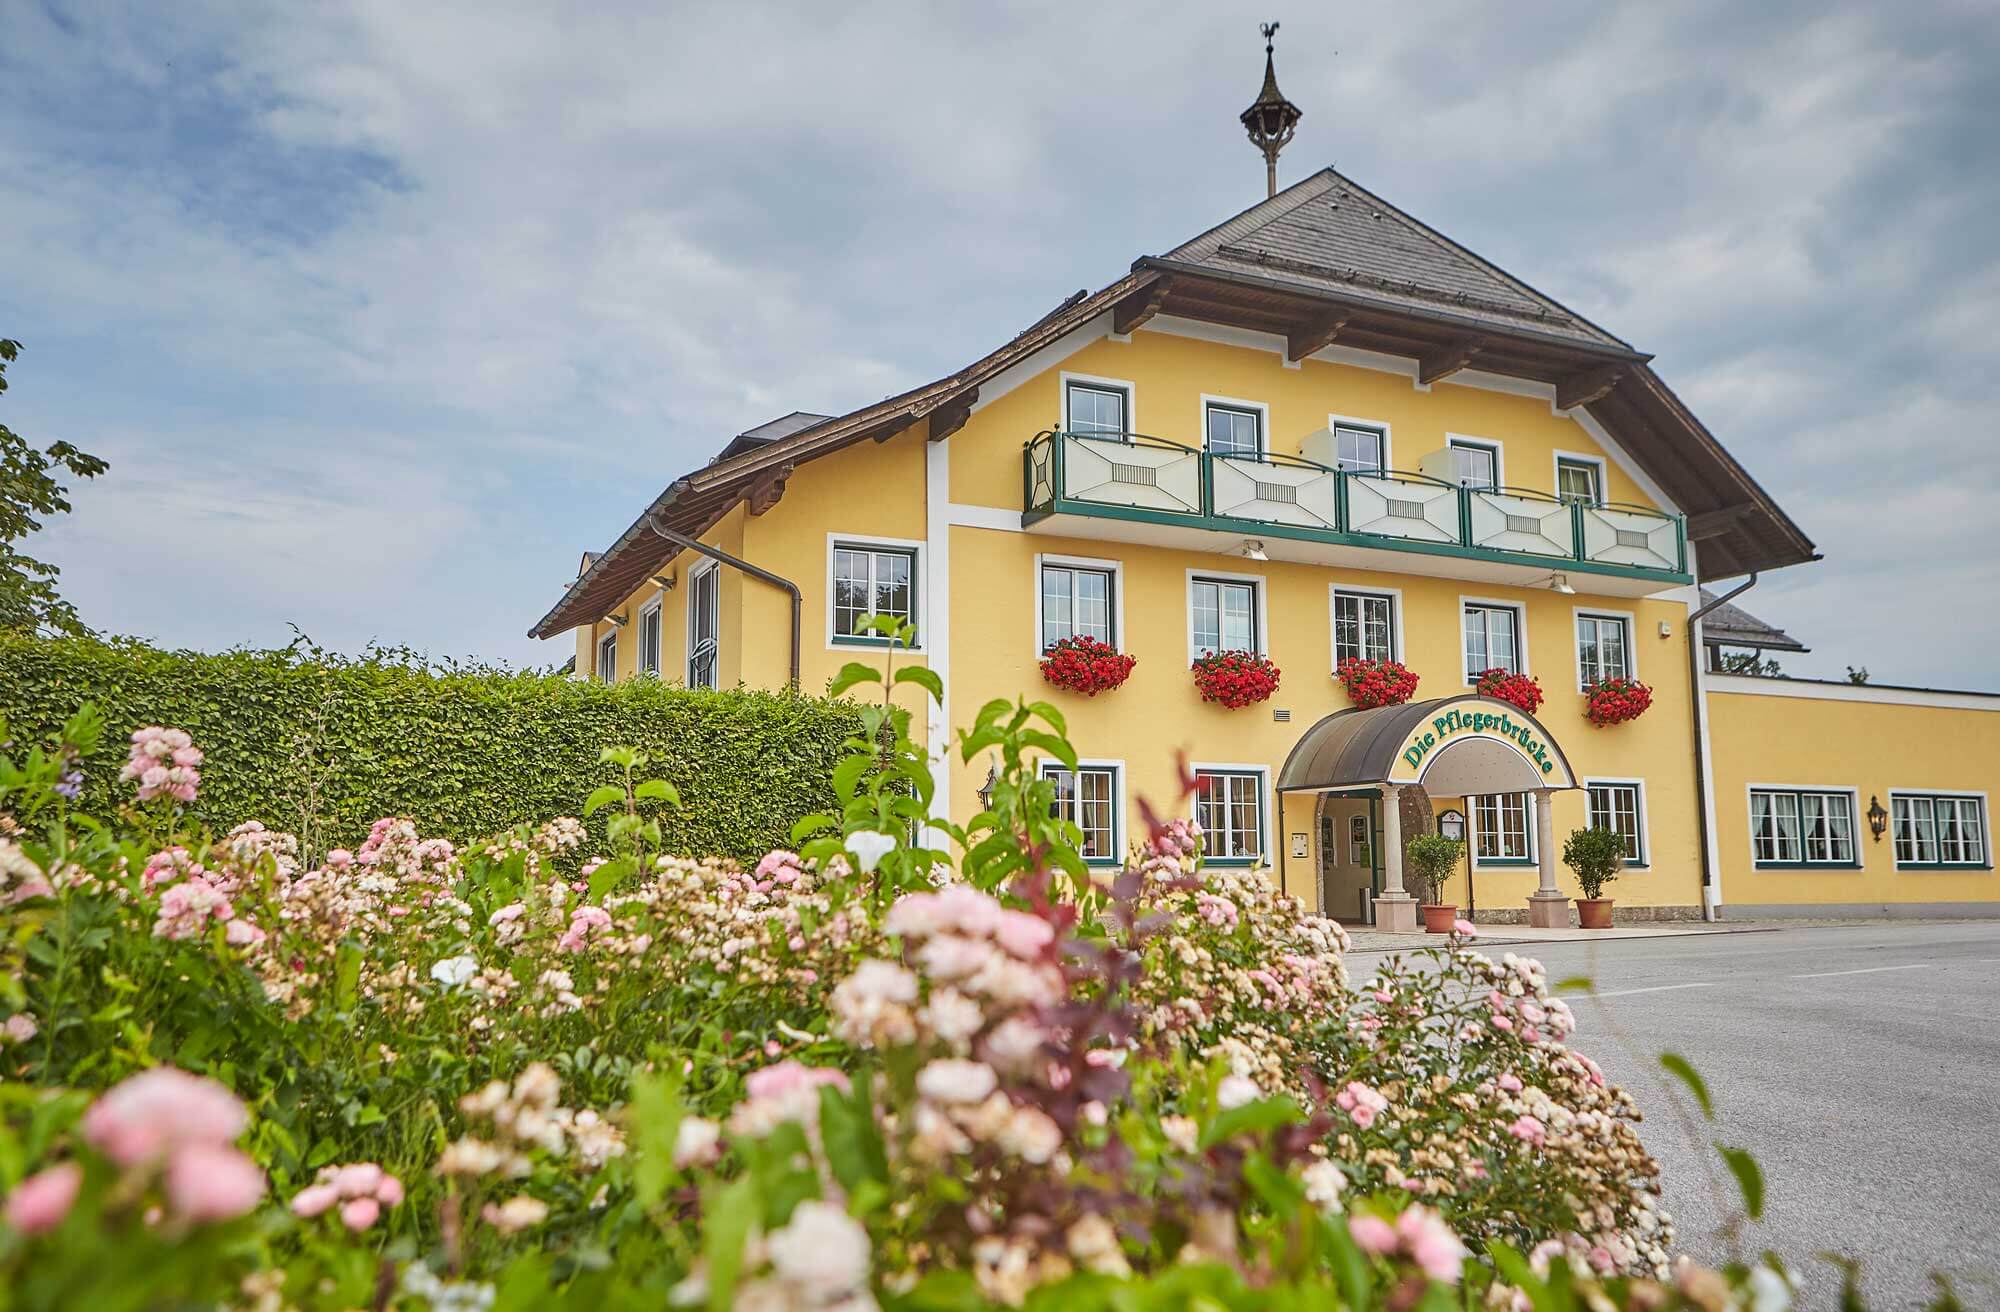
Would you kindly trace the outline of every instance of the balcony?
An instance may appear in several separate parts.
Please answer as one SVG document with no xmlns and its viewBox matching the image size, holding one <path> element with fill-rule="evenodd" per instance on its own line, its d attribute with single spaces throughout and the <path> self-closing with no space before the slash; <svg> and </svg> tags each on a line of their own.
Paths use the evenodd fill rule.
<svg viewBox="0 0 2000 1312">
<path fill-rule="evenodd" d="M 1684 522 L 1679 516 L 1626 504 L 1583 505 L 1532 490 L 1467 488 L 1418 473 L 1340 470 L 1298 457 L 1222 455 L 1141 434 L 1105 435 L 1047 431 L 1026 443 L 1023 527 L 1029 531 L 1120 540 L 1233 554 L 1244 538 L 1258 540 L 1271 558 L 1533 586 L 1555 573 L 1592 575 L 1587 591 L 1635 596 L 1687 583 Z"/>
</svg>

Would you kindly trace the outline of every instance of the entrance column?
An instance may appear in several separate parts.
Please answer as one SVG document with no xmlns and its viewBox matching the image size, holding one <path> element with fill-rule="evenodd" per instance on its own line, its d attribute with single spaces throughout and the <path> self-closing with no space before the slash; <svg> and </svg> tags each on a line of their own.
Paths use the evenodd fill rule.
<svg viewBox="0 0 2000 1312">
<path fill-rule="evenodd" d="M 1418 925 L 1416 902 L 1405 890 L 1403 880 L 1403 849 L 1398 786 L 1384 783 L 1381 787 L 1382 798 L 1383 892 L 1374 898 L 1376 928 L 1385 932 L 1415 933 Z"/>
<path fill-rule="evenodd" d="M 1534 793 L 1537 818 L 1537 843 L 1539 874 L 1539 887 L 1529 898 L 1529 923 L 1533 928 L 1569 928 L 1568 898 L 1558 890 L 1555 873 L 1557 856 L 1554 849 L 1552 809 L 1552 793 L 1546 789 Z"/>
</svg>

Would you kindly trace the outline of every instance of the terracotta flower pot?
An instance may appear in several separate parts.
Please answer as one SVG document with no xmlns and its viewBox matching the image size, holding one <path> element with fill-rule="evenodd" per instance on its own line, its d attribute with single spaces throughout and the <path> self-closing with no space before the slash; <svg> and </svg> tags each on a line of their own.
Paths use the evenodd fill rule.
<svg viewBox="0 0 2000 1312">
<path fill-rule="evenodd" d="M 1609 929 L 1613 927 L 1614 899 L 1580 899 L 1575 900 L 1580 928 L 1587 929 Z"/>
<path fill-rule="evenodd" d="M 1425 904 L 1421 907 L 1426 933 L 1450 934 L 1458 914 L 1455 905 L 1445 904 Z"/>
</svg>

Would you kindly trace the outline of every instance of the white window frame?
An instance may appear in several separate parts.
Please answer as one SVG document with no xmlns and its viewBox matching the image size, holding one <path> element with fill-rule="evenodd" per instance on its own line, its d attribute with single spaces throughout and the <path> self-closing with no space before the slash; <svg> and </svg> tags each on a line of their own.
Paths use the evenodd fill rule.
<svg viewBox="0 0 2000 1312">
<path fill-rule="evenodd" d="M 1500 440 L 1469 434 L 1446 432 L 1447 451 L 1465 447 L 1475 447 L 1490 451 L 1494 461 L 1494 489 L 1507 488 L 1508 484 L 1506 478 L 1504 445 Z M 1458 486 L 1471 486 L 1461 483 L 1454 477 L 1451 481 Z"/>
<path fill-rule="evenodd" d="M 1516 618 L 1517 673 L 1525 676 L 1533 674 L 1530 666 L 1526 605 L 1518 601 L 1460 594 L 1455 637 L 1460 651 L 1462 681 L 1467 688 L 1476 686 L 1476 677 L 1481 671 L 1470 670 L 1464 631 L 1465 610 L 1469 607 L 1512 609 Z"/>
<path fill-rule="evenodd" d="M 1630 788 L 1634 793 L 1636 840 L 1639 854 L 1636 859 L 1628 857 L 1625 863 L 1628 868 L 1649 868 L 1651 851 L 1645 783 L 1643 778 L 1620 778 L 1597 776 L 1581 780 L 1585 792 L 1586 824 L 1590 822 L 1592 813 L 1589 791 L 1593 787 Z"/>
<path fill-rule="evenodd" d="M 637 673 L 661 676 L 664 640 L 663 594 L 656 596 L 640 607 L 636 627 L 635 649 Z M 648 622 L 653 625 L 649 653 Z"/>
<path fill-rule="evenodd" d="M 1382 464 L 1381 471 L 1384 475 L 1393 474 L 1395 470 L 1392 446 L 1392 425 L 1386 421 L 1356 416 L 1328 413 L 1328 430 L 1335 434 L 1334 451 L 1336 469 L 1338 465 L 1338 443 L 1337 430 L 1341 427 L 1360 428 L 1378 431 L 1381 435 L 1382 451 Z"/>
<path fill-rule="evenodd" d="M 1861 833 L 1865 820 L 1858 802 L 1858 789 L 1845 786 L 1767 782 L 1753 782 L 1745 785 L 1746 838 L 1753 871 L 1859 871 L 1865 862 Z M 1813 861 L 1806 859 L 1806 841 L 1803 807 L 1797 812 L 1799 853 L 1797 860 L 1764 859 L 1757 856 L 1754 796 L 1759 792 L 1801 794 L 1841 794 L 1848 798 L 1853 859 L 1849 861 Z"/>
<path fill-rule="evenodd" d="M 879 637 L 838 635 L 835 630 L 835 587 L 834 574 L 836 549 L 843 546 L 865 549 L 901 551 L 912 555 L 912 607 L 917 628 L 917 642 L 905 651 L 922 652 L 926 649 L 928 628 L 933 619 L 943 622 L 945 617 L 931 615 L 928 604 L 924 541 L 852 533 L 828 532 L 826 536 L 825 563 L 823 576 L 825 593 L 824 618 L 827 651 L 847 651 L 884 645 Z"/>
<path fill-rule="evenodd" d="M 1111 776 L 1112 828 L 1110 854 L 1102 857 L 1084 857 L 1086 863 L 1093 866 L 1115 866 L 1122 865 L 1126 840 L 1126 768 L 1123 759 L 1078 758 L 1078 770 L 1108 772 Z M 1053 775 L 1071 773 L 1062 762 L 1051 758 L 1043 758 L 1037 762 L 1037 778 L 1046 779 Z M 1062 817 L 1074 823 L 1078 822 L 1074 814 Z"/>
<path fill-rule="evenodd" d="M 1887 832 L 1894 870 L 1940 873 L 1990 871 L 1995 868 L 1991 828 L 1991 818 L 1987 795 L 1984 791 L 1945 789 L 1893 788 L 1889 790 L 1890 821 Z M 1904 860 L 1897 853 L 1895 809 L 1898 799 L 1906 801 L 1919 798 L 1932 800 L 1945 799 L 1976 802 L 1978 807 L 1981 849 L 1981 860 L 1974 862 L 1957 862 Z M 1935 819 L 1933 815 L 1933 842 L 1938 843 Z"/>
<path fill-rule="evenodd" d="M 1188 767 L 1192 775 L 1198 778 L 1201 774 L 1244 776 L 1254 776 L 1257 781 L 1258 821 L 1258 855 L 1253 858 L 1214 856 L 1207 831 L 1203 832 L 1204 864 L 1237 868 L 1272 867 L 1274 858 L 1271 848 L 1272 810 L 1269 767 L 1259 764 L 1207 762 L 1193 762 Z M 1197 787 L 1189 796 L 1189 818 L 1200 824 L 1200 795 Z"/>
<path fill-rule="evenodd" d="M 1122 561 L 1051 553 L 1037 553 L 1034 558 L 1033 595 L 1034 625 L 1031 637 L 1034 659 L 1038 664 L 1047 649 L 1042 645 L 1043 621 L 1043 593 L 1041 581 L 1044 566 L 1101 571 L 1111 574 L 1111 618 L 1114 649 L 1123 652 L 1126 637 L 1124 610 L 1125 581 Z"/>
<path fill-rule="evenodd" d="M 684 643 L 685 650 L 684 681 L 688 687 L 718 688 L 720 673 L 720 634 L 722 609 L 720 595 L 720 563 L 712 560 L 704 560 L 688 571 Z M 697 685 L 692 677 L 696 655 L 695 640 L 696 628 L 695 615 L 702 579 L 712 577 L 715 582 L 715 650 L 712 656 L 713 683 Z"/>
<path fill-rule="evenodd" d="M 1615 620 L 1623 623 L 1625 634 L 1626 672 L 1623 677 L 1638 680 L 1638 656 L 1635 640 L 1637 629 L 1636 616 L 1633 612 L 1594 607 L 1572 607 L 1571 634 L 1578 692 L 1586 691 L 1589 687 L 1582 658 L 1582 644 L 1576 632 L 1577 622 L 1584 619 Z"/>
<path fill-rule="evenodd" d="M 1538 866 L 1538 806 L 1542 800 L 1533 792 L 1474 795 L 1465 798 L 1468 845 L 1474 869 L 1515 869 L 1532 868 Z M 1479 852 L 1478 798 L 1482 796 L 1520 796 L 1523 802 L 1523 838 L 1526 857 L 1480 857 Z"/>
<path fill-rule="evenodd" d="M 594 658 L 593 675 L 598 681 L 608 685 L 616 682 L 618 628 L 614 625 L 605 633 L 598 636 L 594 644 Z M 607 646 L 610 650 L 610 669 L 607 675 L 605 668 L 605 656 Z"/>
<path fill-rule="evenodd" d="M 1065 433 L 1072 432 L 1068 402 L 1071 383 L 1106 390 L 1117 390 L 1124 393 L 1125 401 L 1127 433 L 1140 432 L 1136 409 L 1136 385 L 1128 380 L 1064 371 L 1059 371 L 1059 399 L 1060 429 Z"/>
<path fill-rule="evenodd" d="M 1269 593 L 1267 580 L 1264 575 L 1189 568 L 1186 572 L 1184 592 L 1185 620 L 1190 666 L 1202 654 L 1197 644 L 1192 590 L 1196 580 L 1205 580 L 1252 584 L 1256 591 L 1254 624 L 1256 629 L 1256 652 L 1261 655 L 1269 655 L 1268 635 Z"/>
<path fill-rule="evenodd" d="M 1568 463 L 1589 465 L 1595 467 L 1598 498 L 1597 504 L 1601 505 L 1609 503 L 1608 474 L 1607 460 L 1601 455 L 1557 449 L 1553 452 L 1551 465 L 1553 494 L 1558 500 L 1562 499 L 1560 476 L 1563 463 Z"/>
<path fill-rule="evenodd" d="M 1331 668 L 1337 671 L 1341 657 L 1339 651 L 1338 596 L 1343 593 L 1387 598 L 1390 602 L 1391 616 L 1391 660 L 1401 660 L 1406 648 L 1404 642 L 1404 603 L 1401 589 L 1335 581 L 1329 584 L 1329 625 Z"/>
<path fill-rule="evenodd" d="M 1203 393 L 1200 398 L 1200 446 L 1203 451 L 1208 452 L 1208 419 L 1211 408 L 1254 413 L 1257 418 L 1257 448 L 1254 455 L 1264 457 L 1270 455 L 1271 441 L 1268 403 L 1259 402 Z"/>
</svg>

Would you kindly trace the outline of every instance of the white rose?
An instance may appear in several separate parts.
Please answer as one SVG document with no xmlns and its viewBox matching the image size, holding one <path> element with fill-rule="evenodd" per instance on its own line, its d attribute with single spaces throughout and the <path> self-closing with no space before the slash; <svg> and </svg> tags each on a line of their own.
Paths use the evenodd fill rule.
<svg viewBox="0 0 2000 1312">
<path fill-rule="evenodd" d="M 856 859 L 860 870 L 865 873 L 874 871 L 883 857 L 897 846 L 894 837 L 871 831 L 859 831 L 846 836 L 845 842 L 847 849 Z"/>
<path fill-rule="evenodd" d="M 1348 1185 L 1347 1178 L 1333 1162 L 1323 1159 L 1318 1159 L 1309 1164 L 1301 1173 L 1307 1199 L 1317 1207 L 1325 1211 L 1334 1212 L 1341 1210 L 1341 1197 Z"/>
<path fill-rule="evenodd" d="M 917 1075 L 917 1088 L 921 1095 L 939 1102 L 976 1103 L 985 1099 L 997 1086 L 997 1078 L 992 1068 L 981 1062 L 956 1059 L 937 1059 L 927 1064 Z"/>
<path fill-rule="evenodd" d="M 434 980 L 448 987 L 460 987 L 479 972 L 476 958 L 468 954 L 442 959 L 435 963 L 429 973 Z"/>
<path fill-rule="evenodd" d="M 1258 1100 L 1264 1095 L 1254 1081 L 1239 1075 L 1231 1075 L 1223 1079 L 1217 1090 L 1217 1102 L 1222 1109 L 1229 1110 Z"/>
<path fill-rule="evenodd" d="M 868 1278 L 871 1252 L 867 1231 L 837 1206 L 818 1200 L 805 1200 L 796 1205 L 787 1225 L 769 1235 L 765 1245 L 773 1267 L 781 1277 L 808 1295 L 813 1304 L 828 1303 L 862 1287 Z"/>
<path fill-rule="evenodd" d="M 708 1164 L 717 1158 L 721 1127 L 717 1123 L 697 1116 L 685 1116 L 678 1126 L 673 1154 L 673 1164 L 679 1168 Z"/>
</svg>

